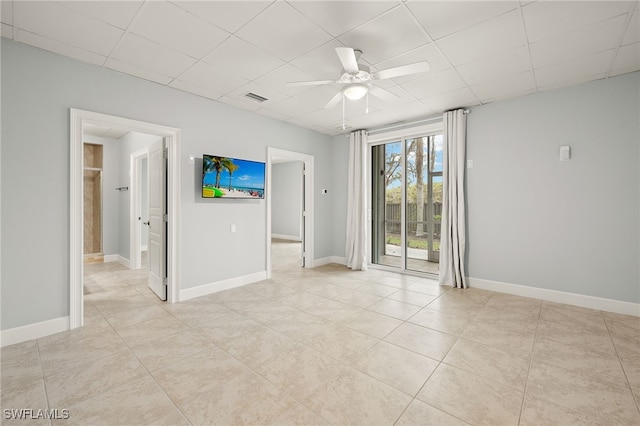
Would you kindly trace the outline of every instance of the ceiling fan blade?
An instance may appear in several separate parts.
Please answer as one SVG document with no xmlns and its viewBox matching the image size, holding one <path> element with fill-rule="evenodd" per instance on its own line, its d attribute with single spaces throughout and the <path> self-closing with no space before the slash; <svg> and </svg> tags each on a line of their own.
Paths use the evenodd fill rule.
<svg viewBox="0 0 640 426">
<path fill-rule="evenodd" d="M 401 98 L 400 97 L 393 93 L 389 91 L 378 86 L 371 86 L 369 89 L 370 94 L 387 101 L 396 101 Z"/>
<path fill-rule="evenodd" d="M 325 109 L 330 109 L 334 107 L 342 98 L 343 94 L 342 92 L 338 92 L 327 104 L 324 108 Z"/>
<path fill-rule="evenodd" d="M 430 67 L 428 62 L 424 61 L 415 63 L 383 70 L 373 73 L 373 77 L 376 79 L 385 79 L 398 77 L 413 74 L 429 71 Z"/>
<path fill-rule="evenodd" d="M 294 87 L 295 86 L 309 86 L 320 85 L 334 83 L 336 82 L 333 80 L 319 80 L 317 81 L 306 81 L 290 82 L 284 83 L 288 86 Z"/>
<path fill-rule="evenodd" d="M 359 70 L 355 53 L 353 49 L 348 47 L 335 47 L 336 52 L 345 71 L 351 73 L 355 73 L 359 72 Z"/>
</svg>

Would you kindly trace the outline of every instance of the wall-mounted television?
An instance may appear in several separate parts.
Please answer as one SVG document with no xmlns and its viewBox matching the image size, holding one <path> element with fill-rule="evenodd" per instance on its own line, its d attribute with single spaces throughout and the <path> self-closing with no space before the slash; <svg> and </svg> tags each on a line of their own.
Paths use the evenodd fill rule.
<svg viewBox="0 0 640 426">
<path fill-rule="evenodd" d="M 263 199 L 265 190 L 265 163 L 234 158 L 203 154 L 203 159 L 202 198 L 212 198 Z"/>
</svg>

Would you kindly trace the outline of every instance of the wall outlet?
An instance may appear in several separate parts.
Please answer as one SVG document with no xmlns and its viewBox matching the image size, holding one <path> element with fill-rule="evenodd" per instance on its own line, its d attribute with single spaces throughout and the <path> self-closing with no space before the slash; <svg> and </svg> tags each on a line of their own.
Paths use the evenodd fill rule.
<svg viewBox="0 0 640 426">
<path fill-rule="evenodd" d="M 474 167 L 474 163 L 473 160 L 467 160 L 467 167 L 468 169 L 472 169 Z"/>
</svg>

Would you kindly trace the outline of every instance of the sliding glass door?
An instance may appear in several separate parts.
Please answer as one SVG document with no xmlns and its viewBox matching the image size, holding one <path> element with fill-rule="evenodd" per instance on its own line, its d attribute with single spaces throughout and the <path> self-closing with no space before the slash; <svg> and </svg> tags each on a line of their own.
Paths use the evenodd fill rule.
<svg viewBox="0 0 640 426">
<path fill-rule="evenodd" d="M 434 274 L 438 273 L 442 187 L 442 135 L 430 135 L 388 142 L 371 146 L 372 196 L 372 263 L 409 271 Z"/>
</svg>

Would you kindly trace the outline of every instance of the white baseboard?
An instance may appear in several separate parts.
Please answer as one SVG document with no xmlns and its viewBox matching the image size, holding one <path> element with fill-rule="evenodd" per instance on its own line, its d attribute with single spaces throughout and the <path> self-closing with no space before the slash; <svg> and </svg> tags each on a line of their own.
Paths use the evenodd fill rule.
<svg viewBox="0 0 640 426">
<path fill-rule="evenodd" d="M 210 294 L 242 286 L 248 284 L 264 280 L 266 279 L 266 271 L 260 272 L 211 283 L 206 284 L 195 287 L 180 290 L 179 297 L 179 301 L 183 301 Z"/>
<path fill-rule="evenodd" d="M 128 268 L 130 267 L 130 260 L 118 254 L 111 254 L 107 255 L 104 255 L 104 261 L 105 263 L 110 262 L 117 262 Z"/>
<path fill-rule="evenodd" d="M 317 259 L 315 259 L 313 263 L 313 267 L 316 267 L 334 263 L 337 264 L 346 265 L 346 258 L 344 257 L 334 256 L 330 256 L 328 257 Z"/>
<path fill-rule="evenodd" d="M 276 238 L 279 239 L 292 241 L 301 242 L 301 240 L 300 236 L 288 235 L 282 234 L 272 233 L 272 238 Z"/>
<path fill-rule="evenodd" d="M 640 304 L 566 292 L 520 285 L 469 277 L 467 277 L 468 281 L 470 287 L 520 296 L 545 300 L 553 302 L 567 304 L 604 311 L 635 316 L 640 316 Z"/>
<path fill-rule="evenodd" d="M 59 318 L 22 326 L 0 331 L 0 345 L 2 347 L 34 339 L 69 330 L 70 322 L 69 316 Z"/>
</svg>

